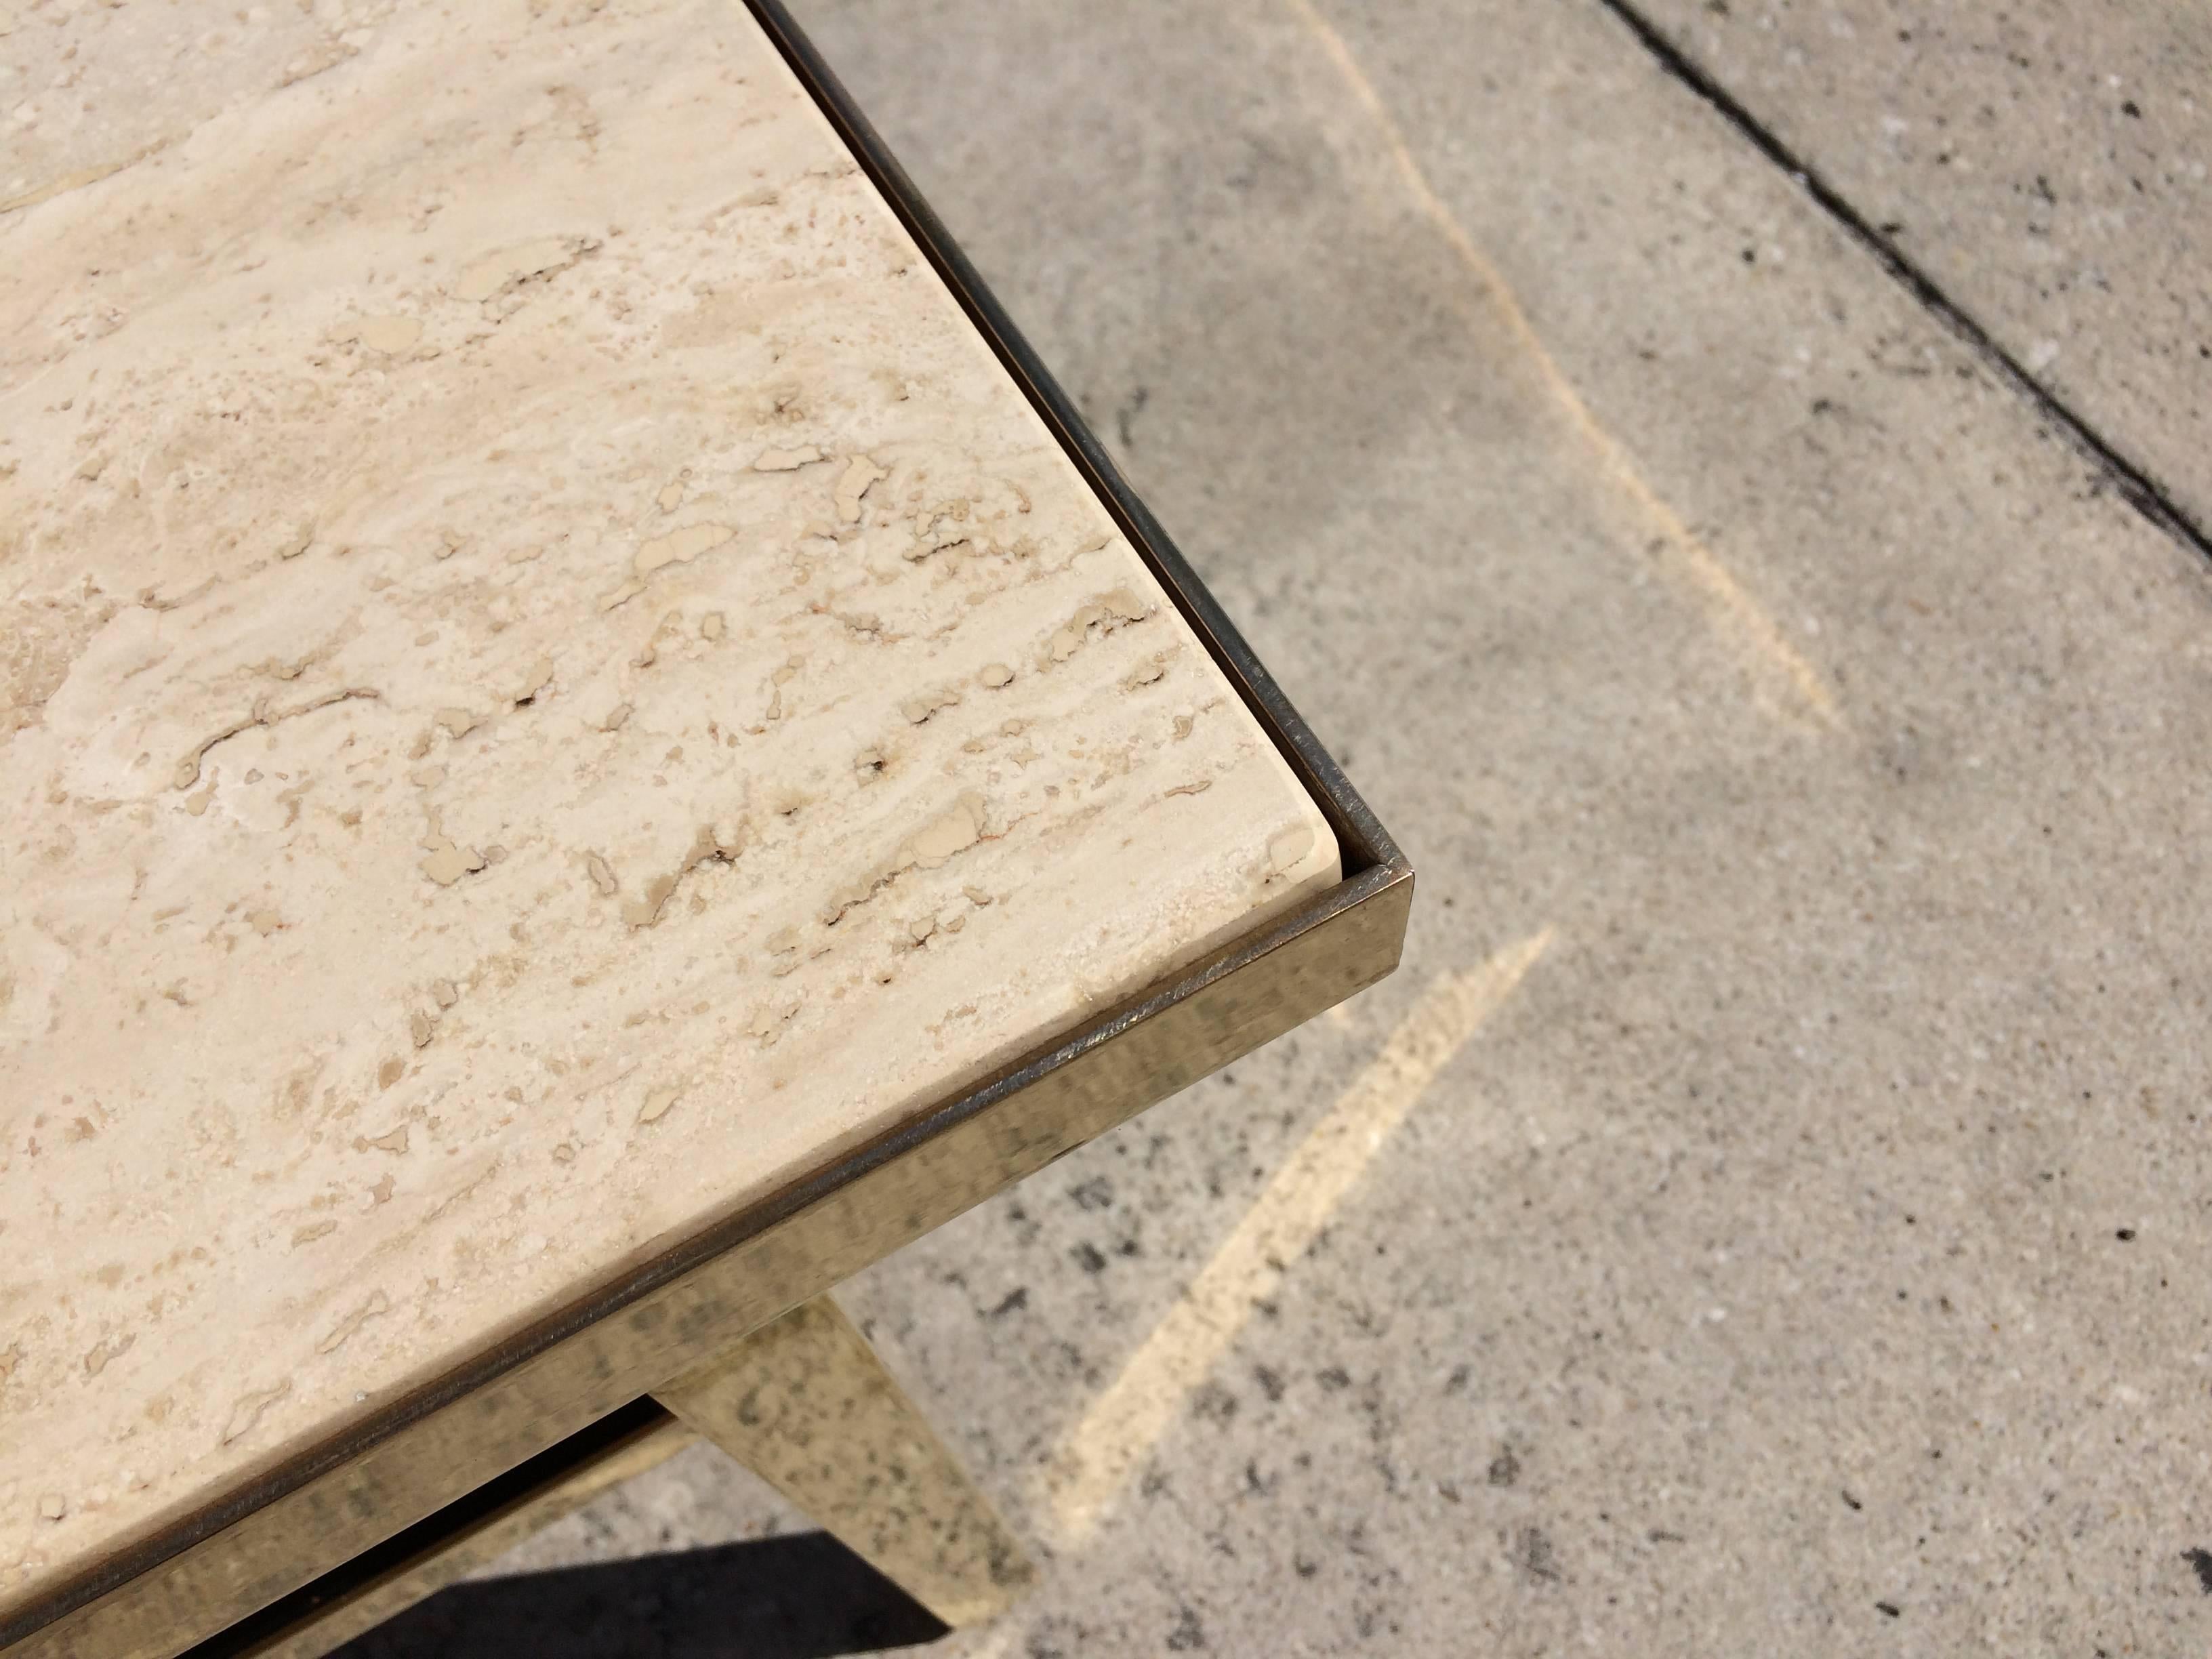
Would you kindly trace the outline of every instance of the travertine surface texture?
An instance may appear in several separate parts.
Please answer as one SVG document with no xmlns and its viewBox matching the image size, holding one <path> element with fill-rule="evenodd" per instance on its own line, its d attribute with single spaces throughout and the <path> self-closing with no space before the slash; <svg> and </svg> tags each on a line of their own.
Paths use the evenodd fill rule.
<svg viewBox="0 0 2212 1659">
<path fill-rule="evenodd" d="M 1327 824 L 747 15 L 732 4 L 398 8 L 301 77 L 250 75 L 103 161 L 97 119 L 0 164 L 17 206 L 0 216 L 0 1607 L 359 1413 L 1335 878 Z M 105 19 L 27 14 L 9 41 L 71 64 L 73 107 L 194 73 L 194 59 Z"/>
</svg>

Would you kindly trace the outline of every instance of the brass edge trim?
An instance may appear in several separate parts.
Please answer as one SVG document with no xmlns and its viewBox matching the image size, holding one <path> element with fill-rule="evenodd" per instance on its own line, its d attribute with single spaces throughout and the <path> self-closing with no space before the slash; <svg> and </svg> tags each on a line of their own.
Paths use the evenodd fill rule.
<svg viewBox="0 0 2212 1659">
<path fill-rule="evenodd" d="M 467 1486 L 491 1478 L 679 1370 L 682 1356 L 568 1420 L 557 1404 L 526 1400 L 532 1386 L 505 1387 L 519 1376 L 580 1367 L 571 1392 L 588 1399 L 621 1370 L 605 1351 L 621 1326 L 668 1352 L 706 1352 L 878 1259 L 1066 1152 L 1387 975 L 1396 964 L 1411 896 L 1410 872 L 1380 866 L 1346 881 L 1165 982 L 1132 997 L 957 1098 L 897 1125 L 812 1174 L 725 1218 L 650 1262 L 526 1328 L 480 1357 L 393 1401 L 349 1430 L 287 1460 L 231 1494 L 125 1549 L 13 1615 L 0 1631 L 0 1647 L 52 1632 L 29 1652 L 108 1656 L 120 1647 L 76 1647 L 70 1635 L 112 1601 L 158 1600 L 179 1558 L 202 1557 L 224 1534 L 260 1521 L 332 1544 L 357 1515 L 320 1510 L 313 1498 L 423 1426 L 478 1407 L 488 1419 L 520 1409 L 532 1439 L 468 1474 Z M 314 1577 L 331 1559 L 327 1549 L 289 1581 L 251 1590 L 208 1626 L 176 1625 L 176 1644 L 129 1650 L 170 1654 Z M 659 1330 L 696 1280 L 759 1275 L 690 1320 L 699 1329 Z M 458 1480 L 386 1513 L 347 1549 L 365 1547 L 436 1509 L 466 1488 Z M 902 1172 L 933 1164 L 944 1189 L 905 1193 L 882 1215 L 852 1212 Z M 775 1249 L 817 1221 L 826 1239 Z M 1118 1073 L 1120 1094 L 1101 1104 L 1097 1079 Z M 296 1497 L 315 1522 L 270 1513 Z M 378 1470 L 362 1477 L 384 1497 L 397 1476 Z M 459 1471 L 460 1450 L 440 1449 L 441 1463 Z M 864 1231 L 872 1242 L 857 1255 L 844 1248 Z M 980 1149 L 972 1174 L 956 1162 Z M 787 1300 L 760 1288 L 787 1282 Z"/>
<path fill-rule="evenodd" d="M 23 1659 L 166 1659 L 428 1516 L 786 1311 L 1164 1098 L 1387 975 L 1397 963 L 1413 890 L 1406 874 L 1378 869 L 1355 878 L 1168 985 L 1130 1000 L 1052 1051 L 953 1103 L 880 1137 L 842 1164 L 730 1218 L 685 1247 L 684 1267 L 662 1272 L 649 1290 L 584 1300 L 491 1355 L 380 1412 L 374 1422 L 303 1455 L 228 1504 L 227 1522 L 144 1565 L 124 1561 L 103 1591 L 29 1632 Z"/>
</svg>

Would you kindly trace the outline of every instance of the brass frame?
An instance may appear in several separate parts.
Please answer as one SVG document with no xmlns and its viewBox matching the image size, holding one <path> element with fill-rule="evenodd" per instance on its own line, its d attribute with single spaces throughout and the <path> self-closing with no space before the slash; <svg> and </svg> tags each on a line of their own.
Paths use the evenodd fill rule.
<svg viewBox="0 0 2212 1659">
<path fill-rule="evenodd" d="M 1150 514 L 779 0 L 745 3 L 1329 819 L 1344 857 L 1339 884 L 1014 1063 L 514 1334 L 494 1350 L 384 1406 L 367 1419 L 0 1614 L 0 1646 L 27 1659 L 170 1659 L 569 1438 L 720 1350 L 1078 1146 L 1384 976 L 1397 965 L 1413 894 L 1413 870 Z"/>
<path fill-rule="evenodd" d="M 439 1513 L 267 1607 L 191 1651 L 221 1653 L 224 1659 L 319 1659 L 490 1562 L 605 1492 L 653 1468 L 698 1438 L 649 1397 L 611 1416 Z"/>
</svg>

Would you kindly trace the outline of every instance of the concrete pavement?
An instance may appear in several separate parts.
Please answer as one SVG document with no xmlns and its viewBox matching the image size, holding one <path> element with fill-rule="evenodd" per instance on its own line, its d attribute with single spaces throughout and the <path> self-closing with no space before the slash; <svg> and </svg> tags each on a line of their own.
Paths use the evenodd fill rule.
<svg viewBox="0 0 2212 1659">
<path fill-rule="evenodd" d="M 2200 229 L 2212 213 L 2212 15 L 2198 6 L 2132 3 L 2092 7 L 2052 0 L 2000 7 L 1865 0 L 1809 6 L 1769 0 L 1617 0 L 1651 24 L 1860 210 L 1871 228 L 1935 279 L 2019 362 L 2164 488 L 2203 531 L 2212 519 L 2212 290 L 2206 279 Z"/>
<path fill-rule="evenodd" d="M 1047 1559 L 1043 1588 L 1000 1626 L 943 1644 L 955 1656 L 1544 1652 L 2185 1653 L 2206 1644 L 2212 1606 L 2188 1553 L 2212 1547 L 2205 1389 L 2212 1353 L 2202 887 L 2212 703 L 2212 586 L 2198 555 L 2148 525 L 2040 416 L 1595 0 L 1103 2 L 815 0 L 800 17 L 1422 873 L 1401 975 L 869 1273 L 845 1299 Z M 509 1569 L 799 1525 L 708 1452 L 690 1454 L 535 1541 Z"/>
</svg>

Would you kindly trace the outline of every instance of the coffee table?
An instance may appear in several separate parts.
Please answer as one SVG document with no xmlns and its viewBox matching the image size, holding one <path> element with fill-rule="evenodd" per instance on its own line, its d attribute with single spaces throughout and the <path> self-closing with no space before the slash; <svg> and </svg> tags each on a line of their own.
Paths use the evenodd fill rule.
<svg viewBox="0 0 2212 1659">
<path fill-rule="evenodd" d="M 20 20 L 9 48 L 60 64 L 52 131 L 0 165 L 0 1647 L 33 1656 L 322 1652 L 543 1518 L 698 1434 L 734 1454 L 951 1624 L 989 1616 L 1031 1577 L 1019 1545 L 827 1296 L 841 1279 L 1390 970 L 1404 935 L 1412 871 L 1151 518 L 811 47 L 776 4 L 379 4 L 296 62 L 269 63 L 252 15 L 209 5 Z"/>
</svg>

